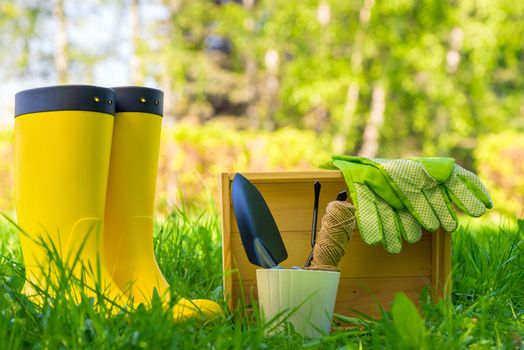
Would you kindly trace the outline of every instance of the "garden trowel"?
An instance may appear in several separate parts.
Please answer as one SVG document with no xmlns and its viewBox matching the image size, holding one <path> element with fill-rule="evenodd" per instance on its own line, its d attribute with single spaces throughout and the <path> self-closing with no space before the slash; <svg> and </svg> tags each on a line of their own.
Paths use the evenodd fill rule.
<svg viewBox="0 0 524 350">
<path fill-rule="evenodd" d="M 263 197 L 255 186 L 241 174 L 237 173 L 233 179 L 232 188 L 232 200 L 236 219 L 243 245 L 249 261 L 258 266 L 265 268 L 272 268 L 277 266 L 288 257 L 286 249 L 275 221 Z"/>
</svg>

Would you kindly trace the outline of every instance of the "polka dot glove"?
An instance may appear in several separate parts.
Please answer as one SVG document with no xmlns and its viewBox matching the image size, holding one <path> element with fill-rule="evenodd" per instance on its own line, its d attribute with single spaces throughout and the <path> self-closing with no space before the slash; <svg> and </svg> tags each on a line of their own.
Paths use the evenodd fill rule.
<svg viewBox="0 0 524 350">
<path fill-rule="evenodd" d="M 334 156 L 333 161 L 358 164 L 364 167 L 372 167 L 380 172 L 384 176 L 404 205 L 423 227 L 430 231 L 434 231 L 441 226 L 446 231 L 451 232 L 457 229 L 458 223 L 452 203 L 468 215 L 475 217 L 481 216 L 488 208 L 492 208 L 492 201 L 485 187 L 476 175 L 456 164 L 453 158 L 421 158 L 390 160 L 377 158 L 373 159 L 351 156 Z M 379 188 L 377 194 L 383 196 Z"/>
<path fill-rule="evenodd" d="M 382 243 L 389 253 L 400 253 L 402 244 L 402 238 L 411 243 L 418 241 L 422 234 L 420 225 L 407 209 L 385 176 L 376 168 L 369 165 L 334 159 L 327 167 L 341 170 L 347 183 L 351 198 L 356 210 L 355 213 L 361 237 L 368 244 Z"/>
</svg>

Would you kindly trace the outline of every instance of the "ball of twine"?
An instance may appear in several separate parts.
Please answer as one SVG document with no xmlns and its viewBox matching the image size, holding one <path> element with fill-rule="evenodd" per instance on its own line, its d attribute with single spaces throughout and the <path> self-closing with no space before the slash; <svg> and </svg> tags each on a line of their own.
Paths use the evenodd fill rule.
<svg viewBox="0 0 524 350">
<path fill-rule="evenodd" d="M 305 269 L 314 270 L 339 271 L 337 267 L 342 257 L 345 253 L 345 247 L 351 236 L 355 225 L 355 207 L 350 203 L 343 201 L 333 201 L 328 204 L 325 215 L 322 219 L 322 225 L 313 250 L 313 257 L 311 265 Z"/>
</svg>

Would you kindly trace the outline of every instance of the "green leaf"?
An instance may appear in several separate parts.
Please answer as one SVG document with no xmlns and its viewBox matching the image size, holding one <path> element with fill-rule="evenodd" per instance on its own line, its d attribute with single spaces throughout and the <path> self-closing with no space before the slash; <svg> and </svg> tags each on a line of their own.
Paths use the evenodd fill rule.
<svg viewBox="0 0 524 350">
<path fill-rule="evenodd" d="M 427 349 L 426 336 L 426 330 L 423 319 L 420 316 L 416 307 L 413 303 L 405 294 L 400 292 L 401 293 L 397 293 L 391 310 L 393 318 L 393 324 L 405 348 L 406 347 L 416 349 Z"/>
</svg>

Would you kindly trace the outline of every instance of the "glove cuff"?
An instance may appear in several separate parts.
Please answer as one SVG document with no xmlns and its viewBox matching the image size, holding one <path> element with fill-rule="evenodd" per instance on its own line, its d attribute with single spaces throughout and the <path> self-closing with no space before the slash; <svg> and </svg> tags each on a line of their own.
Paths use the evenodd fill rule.
<svg viewBox="0 0 524 350">
<path fill-rule="evenodd" d="M 452 173 L 453 169 L 455 165 L 455 159 L 451 158 L 443 157 L 427 157 L 425 158 L 421 157 L 419 158 L 415 157 L 411 160 L 417 161 L 422 164 L 427 174 L 438 182 L 443 183 L 448 180 Z"/>
</svg>

